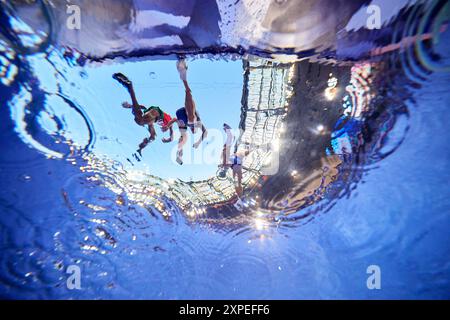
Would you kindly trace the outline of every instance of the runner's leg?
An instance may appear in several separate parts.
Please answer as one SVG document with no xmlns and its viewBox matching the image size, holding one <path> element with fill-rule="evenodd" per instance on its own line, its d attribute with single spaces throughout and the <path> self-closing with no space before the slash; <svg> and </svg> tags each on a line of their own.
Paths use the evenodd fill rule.
<svg viewBox="0 0 450 320">
<path fill-rule="evenodd" d="M 115 73 L 112 77 L 126 88 L 130 95 L 132 102 L 132 112 L 135 118 L 136 123 L 140 125 L 144 125 L 143 113 L 139 104 L 136 97 L 132 83 L 124 74 L 120 73 Z"/>
<path fill-rule="evenodd" d="M 178 162 L 181 166 L 183 163 L 183 159 L 182 161 L 183 155 L 183 148 L 186 142 L 187 142 L 187 138 L 186 129 L 180 129 L 180 137 L 178 142 L 178 146 L 176 158 L 177 164 Z"/>
<path fill-rule="evenodd" d="M 144 123 L 143 114 L 141 107 L 138 102 L 132 84 L 130 84 L 127 88 L 131 98 L 132 102 L 132 112 L 135 118 L 134 118 L 136 123 L 140 125 L 141 125 Z"/>
<path fill-rule="evenodd" d="M 185 59 L 181 59 L 177 61 L 177 69 L 180 75 L 180 78 L 183 82 L 185 89 L 186 94 L 185 97 L 185 107 L 188 119 L 188 124 L 193 124 L 196 120 L 196 108 L 195 103 L 193 99 L 191 89 L 187 81 L 187 68 Z"/>
<path fill-rule="evenodd" d="M 186 80 L 183 81 L 185 88 L 185 93 L 186 91 L 185 98 L 185 105 L 186 111 L 188 118 L 188 124 L 192 124 L 196 122 L 196 106 L 192 95 L 191 90 Z"/>
</svg>

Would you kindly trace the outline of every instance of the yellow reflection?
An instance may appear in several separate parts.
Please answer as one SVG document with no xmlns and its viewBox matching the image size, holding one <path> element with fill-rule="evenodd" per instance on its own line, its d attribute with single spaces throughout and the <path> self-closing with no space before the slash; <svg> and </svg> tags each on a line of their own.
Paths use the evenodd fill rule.
<svg viewBox="0 0 450 320">
<path fill-rule="evenodd" d="M 262 230 L 267 229 L 267 223 L 264 219 L 260 218 L 255 218 L 254 221 L 254 225 L 257 230 Z"/>
</svg>

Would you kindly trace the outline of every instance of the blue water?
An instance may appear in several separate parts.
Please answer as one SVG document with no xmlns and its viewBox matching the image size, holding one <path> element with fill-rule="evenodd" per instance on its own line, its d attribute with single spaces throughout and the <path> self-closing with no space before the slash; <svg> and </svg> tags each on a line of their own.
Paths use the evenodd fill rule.
<svg viewBox="0 0 450 320">
<path fill-rule="evenodd" d="M 0 65 L 0 184 L 0 297 L 11 299 L 450 299 L 450 202 L 449 89 L 450 41 L 448 1 L 410 2 L 375 2 L 393 14 L 376 30 L 364 29 L 365 0 L 342 3 L 319 1 L 313 7 L 288 1 L 255 3 L 213 0 L 162 4 L 151 1 L 132 1 L 117 7 L 110 1 L 98 1 L 94 6 L 80 4 L 86 27 L 74 34 L 60 26 L 66 14 L 58 6 L 1 4 Z M 193 93 L 200 93 L 199 104 L 212 129 L 221 125 L 220 109 L 231 124 L 242 129 L 242 141 L 259 144 L 256 156 L 246 163 L 252 169 L 244 174 L 244 210 L 237 210 L 232 178 L 222 181 L 215 175 L 216 162 L 203 166 L 187 163 L 182 171 L 170 160 L 169 151 L 152 145 L 139 161 L 131 155 L 144 134 L 120 106 L 127 94 L 109 77 L 114 71 L 125 70 L 136 80 L 138 93 L 145 101 L 153 96 L 151 90 L 159 91 L 164 104 L 183 98 L 174 65 L 177 53 L 186 53 L 193 78 Z M 373 264 L 381 269 L 381 288 L 369 290 L 367 268 Z M 69 265 L 81 268 L 81 288 L 71 290 L 67 285 Z M 280 167 L 274 173 L 266 174 L 260 160 L 278 154 Z M 221 101 L 209 111 L 203 106 L 217 95 Z M 146 14 L 162 21 L 160 26 L 149 23 Z M 145 16 L 130 21 L 130 11 Z M 336 78 L 338 91 L 327 91 Z M 299 19 L 302 23 L 283 26 Z"/>
</svg>

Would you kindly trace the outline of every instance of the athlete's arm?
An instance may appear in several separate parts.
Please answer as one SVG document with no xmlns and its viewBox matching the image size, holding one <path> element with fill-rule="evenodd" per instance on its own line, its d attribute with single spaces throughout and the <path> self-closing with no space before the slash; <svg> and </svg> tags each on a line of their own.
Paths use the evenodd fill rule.
<svg viewBox="0 0 450 320">
<path fill-rule="evenodd" d="M 150 139 L 149 137 L 150 141 L 151 141 L 155 140 L 156 136 L 156 132 L 154 128 L 153 122 L 152 122 L 148 124 L 148 128 L 150 133 Z"/>
<path fill-rule="evenodd" d="M 173 129 L 171 125 L 170 128 L 170 137 L 168 138 L 163 138 L 162 141 L 163 143 L 167 143 L 172 141 L 173 139 Z"/>
<path fill-rule="evenodd" d="M 176 122 L 177 122 L 177 118 L 172 118 L 163 129 L 166 130 L 169 128 L 171 129 L 173 124 Z"/>
<path fill-rule="evenodd" d="M 152 122 L 148 124 L 148 128 L 150 133 L 150 137 L 148 138 L 144 138 L 142 142 L 139 145 L 139 149 L 136 151 L 141 155 L 142 150 L 152 141 L 155 140 L 156 134 L 155 130 L 153 126 L 153 122 Z"/>
<path fill-rule="evenodd" d="M 197 148 L 201 143 L 207 136 L 207 131 L 206 127 L 202 124 L 202 135 L 200 139 L 192 146 L 195 148 Z"/>
<path fill-rule="evenodd" d="M 139 145 L 139 147 L 137 151 L 140 154 L 138 155 L 142 155 L 142 153 L 141 153 L 143 149 L 147 146 L 150 141 L 149 138 L 144 138 L 142 142 Z"/>
</svg>

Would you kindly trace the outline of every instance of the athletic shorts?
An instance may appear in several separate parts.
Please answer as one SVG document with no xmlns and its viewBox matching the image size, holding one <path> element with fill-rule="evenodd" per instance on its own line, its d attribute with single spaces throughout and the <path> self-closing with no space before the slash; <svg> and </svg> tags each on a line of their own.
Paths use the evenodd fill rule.
<svg viewBox="0 0 450 320">
<path fill-rule="evenodd" d="M 232 169 L 234 166 L 238 166 L 242 165 L 242 160 L 239 156 L 235 155 L 231 155 L 229 159 Z"/>
<path fill-rule="evenodd" d="M 176 117 L 179 123 L 180 130 L 181 129 L 187 129 L 188 123 L 188 119 L 186 111 L 186 110 L 184 107 L 179 109 L 176 112 Z M 200 118 L 197 112 L 196 113 L 197 121 L 200 121 Z"/>
</svg>

